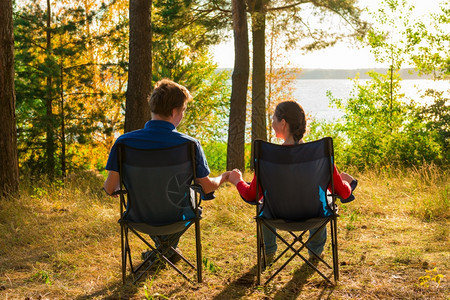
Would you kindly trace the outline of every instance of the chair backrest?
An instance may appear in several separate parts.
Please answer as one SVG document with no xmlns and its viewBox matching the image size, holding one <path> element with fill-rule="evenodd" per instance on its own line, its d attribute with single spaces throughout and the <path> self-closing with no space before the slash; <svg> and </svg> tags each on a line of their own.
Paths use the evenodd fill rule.
<svg viewBox="0 0 450 300">
<path fill-rule="evenodd" d="M 329 205 L 327 199 L 327 189 L 330 183 L 333 195 L 334 193 L 333 170 L 333 146 L 331 138 L 324 138 L 317 141 L 289 146 L 278 145 L 255 139 L 254 145 L 255 169 L 258 183 L 263 193 L 263 205 L 259 213 L 263 218 L 272 219 L 281 219 L 289 221 L 302 221 L 312 218 L 328 216 L 332 214 L 334 205 Z"/>
<path fill-rule="evenodd" d="M 193 194 L 190 187 L 195 177 L 195 148 L 191 141 L 174 147 L 162 149 L 136 149 L 123 144 L 118 145 L 119 169 L 121 183 L 127 191 L 127 197 L 126 210 L 122 218 L 126 221 L 154 225 L 165 225 L 193 218 L 195 216 L 193 198 Z"/>
</svg>

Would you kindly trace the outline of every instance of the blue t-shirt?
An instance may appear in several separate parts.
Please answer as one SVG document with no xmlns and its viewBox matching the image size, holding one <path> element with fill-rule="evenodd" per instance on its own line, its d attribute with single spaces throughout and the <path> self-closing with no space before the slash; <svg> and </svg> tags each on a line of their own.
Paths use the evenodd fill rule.
<svg viewBox="0 0 450 300">
<path fill-rule="evenodd" d="M 119 142 L 138 149 L 158 149 L 176 146 L 184 143 L 187 141 L 191 141 L 195 142 L 196 148 L 196 174 L 197 178 L 202 178 L 208 176 L 210 172 L 204 153 L 199 141 L 187 135 L 178 132 L 173 124 L 169 122 L 160 120 L 151 120 L 146 123 L 144 128 L 123 134 L 115 142 L 110 152 L 106 167 L 106 170 L 119 172 L 117 153 L 117 145 Z"/>
</svg>

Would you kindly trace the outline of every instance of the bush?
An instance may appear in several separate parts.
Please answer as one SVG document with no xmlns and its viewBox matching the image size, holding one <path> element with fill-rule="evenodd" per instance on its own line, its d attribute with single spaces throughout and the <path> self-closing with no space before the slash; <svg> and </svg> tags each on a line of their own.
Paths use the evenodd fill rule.
<svg viewBox="0 0 450 300">
<path fill-rule="evenodd" d="M 450 160 L 448 148 L 448 141 L 449 131 L 448 127 L 449 111 L 446 98 L 443 98 L 441 93 L 433 93 L 435 104 L 423 106 L 411 103 L 399 92 L 401 80 L 397 73 L 391 80 L 390 76 L 373 72 L 369 74 L 372 80 L 360 85 L 355 79 L 355 87 L 350 98 L 345 100 L 334 98 L 329 94 L 331 104 L 345 112 L 343 118 L 334 123 L 318 122 L 311 122 L 309 140 L 316 139 L 326 136 L 332 136 L 334 141 L 336 160 L 345 165 L 353 165 L 360 169 L 393 165 L 410 167 L 429 163 L 446 166 Z"/>
<path fill-rule="evenodd" d="M 226 170 L 227 150 L 227 146 L 226 142 L 209 142 L 209 143 L 202 145 L 203 149 L 205 153 L 208 164 L 211 171 L 220 173 Z"/>
</svg>

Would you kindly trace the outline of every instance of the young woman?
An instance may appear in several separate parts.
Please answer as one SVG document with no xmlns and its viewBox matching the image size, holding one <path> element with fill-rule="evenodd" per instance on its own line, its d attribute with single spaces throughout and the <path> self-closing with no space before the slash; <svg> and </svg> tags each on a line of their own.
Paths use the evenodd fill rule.
<svg viewBox="0 0 450 300">
<path fill-rule="evenodd" d="M 284 141 L 281 145 L 290 145 L 303 143 L 303 137 L 306 131 L 306 119 L 304 110 L 296 101 L 285 101 L 278 104 L 275 110 L 272 121 L 272 127 L 276 133 L 276 137 Z M 236 169 L 231 172 L 228 180 L 237 187 L 238 191 L 243 198 L 249 202 L 256 202 L 256 177 L 254 177 L 251 183 L 247 184 L 243 179 L 240 170 Z M 342 199 L 348 199 L 352 193 L 352 189 L 350 183 L 355 179 L 347 173 L 339 173 L 335 165 L 333 174 L 335 191 Z M 277 249 L 276 236 L 270 230 L 263 226 L 263 234 L 267 264 L 272 262 Z M 326 238 L 326 230 L 325 228 L 307 245 L 319 256 L 322 254 Z M 310 259 L 316 257 L 310 252 Z M 314 234 L 315 230 L 310 230 L 310 235 Z"/>
</svg>

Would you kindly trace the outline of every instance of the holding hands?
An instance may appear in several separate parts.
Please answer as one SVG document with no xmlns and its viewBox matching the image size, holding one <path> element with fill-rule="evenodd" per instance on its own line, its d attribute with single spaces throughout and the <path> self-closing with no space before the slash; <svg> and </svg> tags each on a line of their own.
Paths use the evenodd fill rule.
<svg viewBox="0 0 450 300">
<path fill-rule="evenodd" d="M 234 169 L 230 172 L 229 176 L 228 181 L 234 185 L 236 185 L 241 181 L 243 181 L 243 179 L 241 171 L 238 169 Z"/>
</svg>

